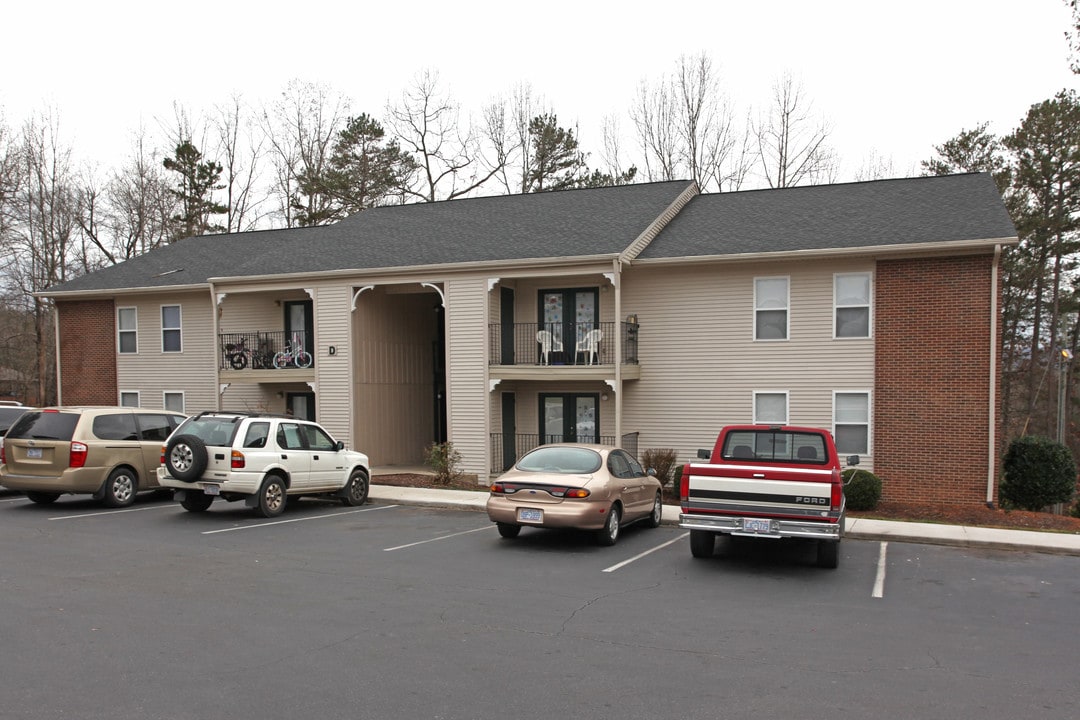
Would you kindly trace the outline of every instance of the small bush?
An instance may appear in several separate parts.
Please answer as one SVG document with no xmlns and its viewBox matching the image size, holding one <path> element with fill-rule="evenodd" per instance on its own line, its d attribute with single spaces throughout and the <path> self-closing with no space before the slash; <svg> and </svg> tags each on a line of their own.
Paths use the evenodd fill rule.
<svg viewBox="0 0 1080 720">
<path fill-rule="evenodd" d="M 1003 477 L 1000 488 L 1000 498 L 1003 504 L 1031 511 L 1040 511 L 1050 505 L 1068 502 L 1072 497 L 1077 482 L 1077 470 L 1075 461 L 1066 447 L 1045 437 L 1027 436 L 1016 439 L 1010 443 L 1003 460 Z"/>
<path fill-rule="evenodd" d="M 654 469 L 658 479 L 664 487 L 672 480 L 672 471 L 678 455 L 674 449 L 664 448 L 645 449 L 642 455 L 641 461 L 646 470 L 650 468 Z"/>
<path fill-rule="evenodd" d="M 432 468 L 435 473 L 434 483 L 447 485 L 461 480 L 462 474 L 460 469 L 461 455 L 449 441 L 445 443 L 433 443 L 427 447 L 426 465 Z"/>
<path fill-rule="evenodd" d="M 873 510 L 881 499 L 882 485 L 881 479 L 869 471 L 856 468 L 848 468 L 842 472 L 842 478 L 845 483 L 844 492 L 849 510 L 862 511 Z"/>
</svg>

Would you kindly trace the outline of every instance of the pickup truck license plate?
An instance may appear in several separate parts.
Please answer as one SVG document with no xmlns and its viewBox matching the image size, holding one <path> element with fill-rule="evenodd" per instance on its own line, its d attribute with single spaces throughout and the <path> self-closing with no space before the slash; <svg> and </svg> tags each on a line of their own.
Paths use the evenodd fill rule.
<svg viewBox="0 0 1080 720">
<path fill-rule="evenodd" d="M 744 531 L 751 532 L 768 534 L 770 531 L 770 521 L 766 519 L 744 518 L 742 525 Z"/>
<path fill-rule="evenodd" d="M 43 452 L 42 448 L 27 448 L 26 455 L 27 459 L 41 459 L 43 456 Z"/>
<path fill-rule="evenodd" d="M 529 508 L 520 508 L 518 511 L 518 522 L 543 522 L 543 511 L 539 509 Z"/>
<path fill-rule="evenodd" d="M 220 495 L 220 485 L 205 485 L 203 489 L 205 494 L 209 495 L 216 496 Z"/>
</svg>

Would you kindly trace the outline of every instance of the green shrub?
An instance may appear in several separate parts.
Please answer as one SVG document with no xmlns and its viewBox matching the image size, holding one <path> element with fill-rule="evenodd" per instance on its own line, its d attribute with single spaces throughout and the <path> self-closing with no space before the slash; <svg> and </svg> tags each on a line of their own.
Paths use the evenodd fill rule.
<svg viewBox="0 0 1080 720">
<path fill-rule="evenodd" d="M 655 469 L 657 478 L 664 487 L 672 480 L 672 471 L 677 459 L 677 454 L 674 449 L 664 448 L 645 449 L 642 455 L 641 462 L 647 471 L 650 468 Z"/>
<path fill-rule="evenodd" d="M 673 484 L 676 490 L 678 490 L 681 479 L 683 472 L 684 467 L 683 463 L 675 466 L 673 470 Z"/>
<path fill-rule="evenodd" d="M 1003 461 L 1003 477 L 1000 488 L 1001 503 L 1031 511 L 1039 511 L 1050 505 L 1068 502 L 1073 495 L 1077 480 L 1077 470 L 1075 461 L 1066 447 L 1047 438 L 1038 436 L 1027 436 L 1013 440 L 1006 451 Z"/>
<path fill-rule="evenodd" d="M 446 485 L 461 480 L 462 474 L 460 469 L 461 455 L 449 441 L 445 443 L 433 443 L 427 447 L 426 465 L 432 468 L 435 473 L 434 483 Z"/>
<path fill-rule="evenodd" d="M 865 511 L 874 509 L 880 500 L 882 489 L 882 483 L 881 479 L 869 471 L 856 468 L 848 468 L 842 472 L 842 478 L 845 483 L 844 492 L 848 510 Z"/>
</svg>

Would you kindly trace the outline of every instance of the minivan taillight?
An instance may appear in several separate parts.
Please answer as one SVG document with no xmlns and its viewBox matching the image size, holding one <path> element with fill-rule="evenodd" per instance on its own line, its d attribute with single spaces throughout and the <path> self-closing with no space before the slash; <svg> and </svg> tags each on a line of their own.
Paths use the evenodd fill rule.
<svg viewBox="0 0 1080 720">
<path fill-rule="evenodd" d="M 80 442 L 72 442 L 70 449 L 70 457 L 69 466 L 73 468 L 79 468 L 84 467 L 87 459 L 88 446 Z"/>
</svg>

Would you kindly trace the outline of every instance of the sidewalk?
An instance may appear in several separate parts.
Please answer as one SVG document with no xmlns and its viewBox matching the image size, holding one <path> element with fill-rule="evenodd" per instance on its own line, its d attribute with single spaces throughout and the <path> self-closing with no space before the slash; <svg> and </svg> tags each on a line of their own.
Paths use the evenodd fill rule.
<svg viewBox="0 0 1080 720">
<path fill-rule="evenodd" d="M 857 518 L 847 518 L 846 537 L 854 539 L 891 541 L 993 549 L 1007 549 L 1080 556 L 1080 535 L 975 527 L 964 527 L 927 523 L 897 522 Z M 440 490 L 371 485 L 369 498 L 377 502 L 437 507 L 445 507 L 484 511 L 487 492 Z M 662 524 L 676 526 L 680 510 L 678 506 L 664 505 Z"/>
</svg>

